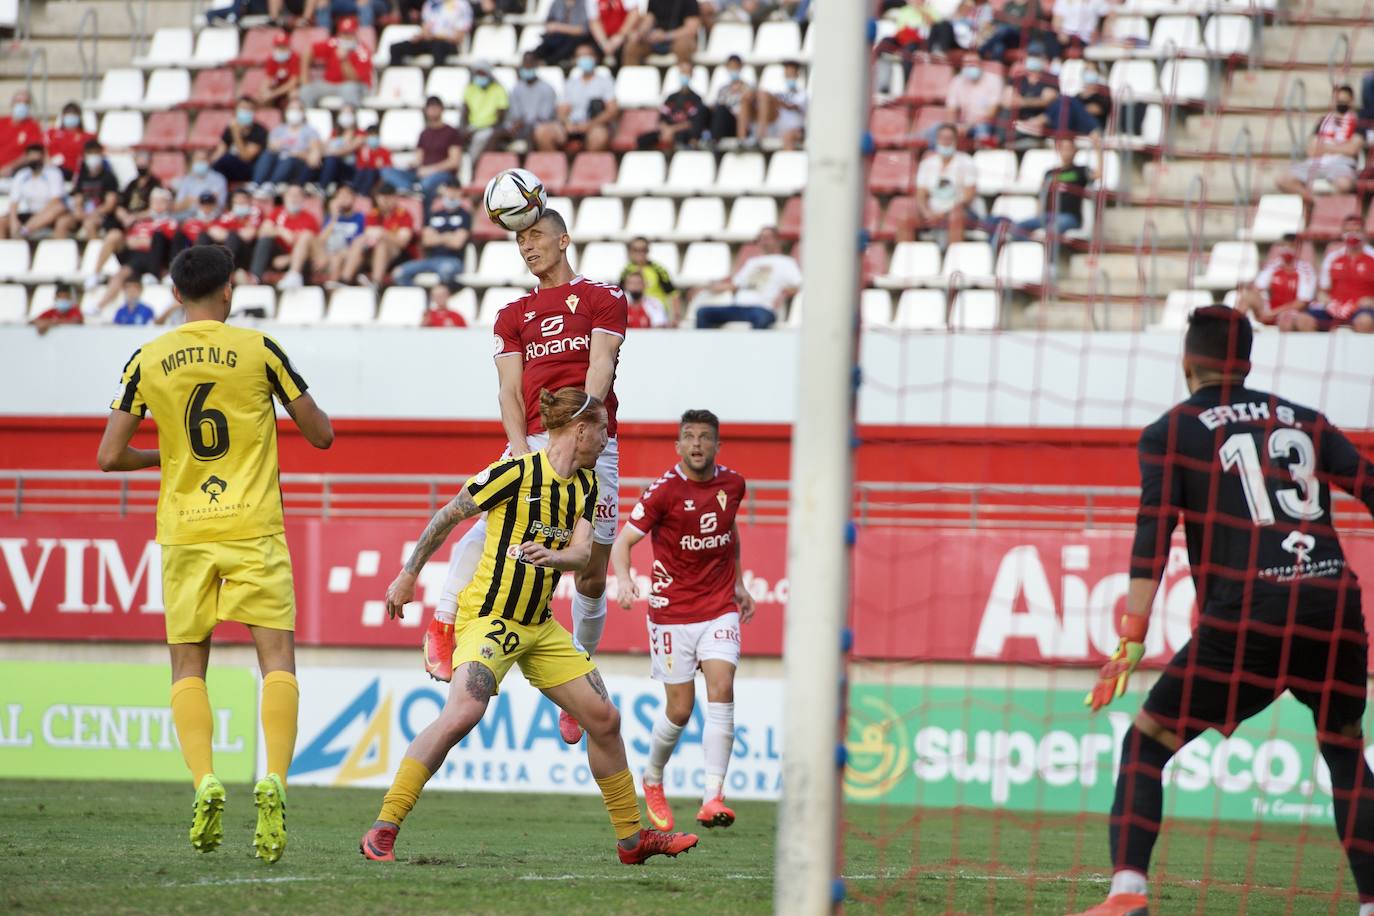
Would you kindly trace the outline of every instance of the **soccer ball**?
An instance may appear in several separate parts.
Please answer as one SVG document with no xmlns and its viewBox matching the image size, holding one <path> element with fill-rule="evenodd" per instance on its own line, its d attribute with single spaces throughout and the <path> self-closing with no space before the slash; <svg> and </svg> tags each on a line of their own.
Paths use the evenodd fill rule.
<svg viewBox="0 0 1374 916">
<path fill-rule="evenodd" d="M 487 184 L 484 194 L 484 202 L 488 217 L 492 222 L 509 231 L 518 232 L 531 226 L 541 218 L 547 205 L 547 195 L 542 181 L 533 173 L 525 169 L 513 168 L 501 171 Z"/>
</svg>

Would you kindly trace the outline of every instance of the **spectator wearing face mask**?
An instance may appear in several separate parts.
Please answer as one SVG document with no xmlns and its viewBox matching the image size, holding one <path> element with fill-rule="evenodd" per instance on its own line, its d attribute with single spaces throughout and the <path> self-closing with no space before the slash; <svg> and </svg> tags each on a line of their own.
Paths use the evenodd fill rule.
<svg viewBox="0 0 1374 916">
<path fill-rule="evenodd" d="M 978 218 L 971 207 L 976 194 L 976 170 L 971 156 L 956 149 L 957 133 L 953 124 L 938 125 L 935 145 L 918 166 L 916 178 L 915 224 L 900 228 L 898 241 L 914 240 L 917 230 L 935 230 L 942 245 L 962 241 L 966 224 L 978 222 Z"/>
<path fill-rule="evenodd" d="M 345 19 L 340 22 L 337 35 L 314 44 L 303 57 L 300 68 L 304 78 L 311 73 L 311 66 L 317 62 L 323 66 L 323 79 L 307 83 L 300 89 L 300 99 L 303 106 L 309 108 L 318 107 L 321 100 L 328 96 L 338 97 L 341 101 L 359 107 L 371 87 L 373 78 L 372 54 L 358 42 L 356 25 L 352 19 Z"/>
<path fill-rule="evenodd" d="M 50 229 L 56 238 L 66 238 L 70 231 L 73 222 L 68 211 L 66 196 L 66 184 L 60 170 L 46 161 L 44 147 L 36 140 L 26 148 L 22 167 L 15 171 L 9 186 L 9 209 L 4 224 L 0 228 L 0 238 L 26 238 Z"/>
<path fill-rule="evenodd" d="M 1095 62 L 1085 60 L 1082 76 L 1082 86 L 1077 96 L 1059 95 L 1047 104 L 1043 112 L 1014 122 L 1014 128 L 1018 135 L 1041 137 L 1082 136 L 1101 136 L 1111 116 L 1112 102 L 1110 92 Z"/>
<path fill-rule="evenodd" d="M 754 88 L 744 77 L 742 59 L 737 55 L 730 55 L 725 64 L 727 78 L 718 91 L 710 112 L 708 131 L 714 139 L 733 137 L 743 142 L 749 136 L 755 100 Z"/>
<path fill-rule="evenodd" d="M 1319 270 L 1319 301 L 1308 306 L 1307 315 L 1313 320 L 1299 325 L 1298 330 L 1328 330 L 1345 325 L 1360 333 L 1374 333 L 1374 249 L 1366 241 L 1362 218 L 1356 213 L 1343 219 L 1341 238 L 1330 246 Z"/>
<path fill-rule="evenodd" d="M 220 141 L 211 155 L 214 170 L 230 181 L 238 183 L 252 180 L 258 160 L 266 148 L 268 140 L 268 130 L 255 119 L 255 106 L 251 99 L 245 97 L 239 100 L 233 116 L 221 135 Z"/>
<path fill-rule="evenodd" d="M 730 293 L 731 304 L 702 306 L 697 309 L 696 326 L 700 328 L 716 328 L 731 321 L 748 321 L 756 330 L 772 327 L 789 299 L 799 291 L 802 281 L 800 268 L 794 259 L 782 253 L 780 236 L 775 228 L 767 227 L 759 232 L 758 243 L 760 253 L 746 260 L 732 278 L 721 280 L 709 287 L 712 293 Z"/>
<path fill-rule="evenodd" d="M 456 181 L 445 181 L 420 233 L 422 257 L 404 262 L 395 268 L 392 275 L 393 282 L 398 285 L 412 285 L 421 273 L 434 273 L 438 275 L 441 284 L 452 285 L 463 272 L 465 250 L 470 238 L 472 219 L 469 208 Z"/>
<path fill-rule="evenodd" d="M 315 215 L 305 208 L 305 193 L 301 187 L 292 185 L 286 188 L 282 196 L 282 205 L 276 208 L 260 225 L 249 269 L 250 283 L 259 283 L 269 269 L 285 267 L 287 273 L 301 274 L 310 255 L 312 243 L 321 226 Z"/>
<path fill-rule="evenodd" d="M 140 278 L 131 277 L 123 284 L 124 298 L 120 306 L 111 317 L 112 323 L 118 325 L 144 325 L 152 323 L 156 316 L 151 307 L 141 301 L 143 287 Z"/>
<path fill-rule="evenodd" d="M 645 294 L 655 299 L 664 305 L 672 316 L 677 316 L 680 296 L 666 268 L 649 258 L 650 246 L 649 240 L 644 237 L 637 237 L 630 242 L 628 248 L 629 262 L 622 271 L 618 284 L 624 289 L 630 276 L 637 275 L 643 277 Z"/>
<path fill-rule="evenodd" d="M 77 291 L 71 285 L 63 284 L 57 288 L 51 307 L 34 317 L 30 323 L 40 335 L 45 334 L 52 328 L 59 325 L 83 324 L 84 320 L 77 301 Z"/>
<path fill-rule="evenodd" d="M 1338 193 L 1349 193 L 1355 189 L 1356 177 L 1356 160 L 1364 146 L 1364 139 L 1359 127 L 1357 114 L 1353 109 L 1353 89 L 1347 85 L 1340 85 L 1333 92 L 1333 110 L 1323 116 L 1307 146 L 1307 159 L 1292 166 L 1288 173 L 1279 176 L 1275 182 L 1282 192 L 1310 196 L 1312 183 L 1320 179 L 1326 179 Z"/>
<path fill-rule="evenodd" d="M 1003 102 L 1004 81 L 1001 76 L 984 68 L 975 54 L 964 53 L 961 68 L 947 86 L 946 103 L 952 122 L 976 143 L 994 146 L 998 141 L 997 117 L 999 105 Z M 933 134 L 939 130 L 938 125 L 926 140 L 933 140 Z"/>
<path fill-rule="evenodd" d="M 242 188 L 233 192 L 229 207 L 208 226 L 197 240 L 197 244 L 217 244 L 226 248 L 230 253 L 238 270 L 245 272 L 250 265 L 251 249 L 257 237 L 258 229 L 262 221 L 262 213 L 253 205 L 251 196 L 247 190 Z"/>
<path fill-rule="evenodd" d="M 661 149 L 688 148 L 696 146 L 707 126 L 708 112 L 704 102 L 691 86 L 693 67 L 689 60 L 678 64 L 676 72 L 677 87 L 665 100 L 660 109 L 659 125 L 656 130 L 642 134 L 636 139 L 639 149 Z"/>
<path fill-rule="evenodd" d="M 1050 104 L 1060 97 L 1058 81 L 1047 69 L 1048 63 L 1042 45 L 1033 44 L 1028 47 L 1022 72 L 1011 80 L 1003 90 L 1000 106 L 1004 123 L 1028 120 L 1043 115 Z"/>
<path fill-rule="evenodd" d="M 174 182 L 175 201 L 173 207 L 174 211 L 183 216 L 188 216 L 196 209 L 202 195 L 208 193 L 214 197 L 217 207 L 222 208 L 227 200 L 227 181 L 224 175 L 211 169 L 208 151 L 201 149 L 197 149 L 188 154 L 188 167 L 186 173 Z"/>
<path fill-rule="evenodd" d="M 126 231 L 134 222 L 145 217 L 151 209 L 151 193 L 163 187 L 160 180 L 150 171 L 150 154 L 146 151 L 140 151 L 135 154 L 136 175 L 120 193 L 113 215 L 113 220 L 103 221 L 94 237 L 87 231 L 88 238 L 102 237 L 102 244 L 91 273 L 85 279 L 86 289 L 92 289 L 101 284 L 102 273 L 107 262 L 123 245 Z"/>
<path fill-rule="evenodd" d="M 460 142 L 467 147 L 472 161 L 477 162 L 505 120 L 511 102 L 503 85 L 492 77 L 492 64 L 485 60 L 477 60 L 471 66 L 472 78 L 464 93 L 459 126 Z"/>
<path fill-rule="evenodd" d="M 446 285 L 437 285 L 430 290 L 426 310 L 421 321 L 421 327 L 428 328 L 460 328 L 467 327 L 467 321 L 460 313 L 450 308 L 451 292 Z"/>
<path fill-rule="evenodd" d="M 1052 58 L 1059 56 L 1061 50 L 1052 29 L 1052 19 L 1045 14 L 1038 0 L 1008 0 L 994 16 L 995 24 L 990 38 L 982 43 L 978 54 L 987 61 L 1005 61 L 1009 50 L 1016 49 L 1034 42 L 1039 43 Z"/>
<path fill-rule="evenodd" d="M 254 101 L 261 106 L 282 107 L 292 95 L 298 92 L 302 85 L 302 60 L 291 47 L 290 36 L 284 31 L 274 35 L 270 55 L 264 66 L 265 81 L 259 90 Z"/>
<path fill-rule="evenodd" d="M 1239 311 L 1247 312 L 1263 324 L 1276 325 L 1285 330 L 1316 330 L 1316 320 L 1307 313 L 1308 306 L 1315 299 L 1317 283 L 1316 272 L 1308 261 L 1299 256 L 1296 235 L 1291 233 L 1270 248 L 1267 262 L 1251 286 L 1238 291 L 1236 307 Z"/>
<path fill-rule="evenodd" d="M 266 148 L 260 155 L 254 168 L 253 182 L 259 186 L 295 185 L 304 181 L 312 168 L 317 167 L 321 159 L 322 145 L 318 132 L 305 121 L 303 103 L 293 99 L 286 107 L 283 122 L 269 131 Z"/>
<path fill-rule="evenodd" d="M 425 0 L 421 10 L 421 31 L 415 38 L 393 44 L 390 49 L 391 63 L 395 65 L 407 63 L 413 58 L 424 55 L 430 56 L 435 64 L 443 64 L 449 57 L 457 54 L 473 26 L 473 10 L 468 0 Z"/>
<path fill-rule="evenodd" d="M 334 116 L 334 133 L 323 143 L 319 183 L 330 194 L 341 184 L 352 181 L 356 175 L 357 152 L 366 142 L 366 135 L 358 128 L 356 110 L 351 105 L 344 105 Z"/>
<path fill-rule="evenodd" d="M 572 56 L 578 46 L 593 39 L 589 30 L 588 7 L 586 0 L 552 0 L 545 22 L 542 40 L 533 53 L 538 60 L 550 65 L 558 64 Z"/>
<path fill-rule="evenodd" d="M 443 120 L 444 109 L 442 100 L 432 95 L 426 101 L 423 111 L 425 125 L 415 143 L 421 157 L 418 167 L 407 169 L 389 167 L 382 169 L 381 179 L 397 189 L 420 190 L 427 209 L 441 183 L 455 179 L 462 162 L 463 138 L 459 130 Z"/>
<path fill-rule="evenodd" d="M 64 107 L 57 125 L 49 129 L 45 135 L 44 142 L 50 162 L 62 170 L 64 176 L 70 179 L 79 171 L 86 144 L 96 138 L 83 128 L 81 107 L 75 102 L 69 102 Z"/>
<path fill-rule="evenodd" d="M 355 174 L 351 185 L 357 193 L 365 195 L 370 194 L 373 187 L 380 179 L 380 172 L 393 166 L 390 151 L 381 145 L 378 125 L 373 124 L 366 130 L 363 144 L 359 147 L 355 155 Z"/>
<path fill-rule="evenodd" d="M 308 270 L 324 274 L 326 287 L 331 289 L 340 286 L 339 279 L 350 244 L 364 232 L 365 216 L 356 208 L 356 195 L 350 187 L 344 186 L 338 189 L 330 203 L 323 227 L 311 242 L 310 255 L 306 264 Z M 303 286 L 307 277 L 304 272 L 290 271 L 278 282 L 278 289 L 284 290 Z"/>
<path fill-rule="evenodd" d="M 206 191 L 199 196 L 196 209 L 182 219 L 179 227 L 173 238 L 169 262 L 188 247 L 198 243 L 221 214 L 222 208 L 213 193 Z"/>
<path fill-rule="evenodd" d="M 562 103 L 558 107 L 558 121 L 538 126 L 535 131 L 535 141 L 538 149 L 547 151 L 564 149 L 570 142 L 580 141 L 587 150 L 608 150 L 614 124 L 619 112 L 614 93 L 614 84 L 609 76 L 597 70 L 596 47 L 585 42 L 577 49 L 575 69 L 565 84 Z"/>
<path fill-rule="evenodd" d="M 670 321 L 664 304 L 656 298 L 645 294 L 645 276 L 641 273 L 633 273 L 626 276 L 622 287 L 627 299 L 627 327 L 644 329 L 667 327 Z"/>
<path fill-rule="evenodd" d="M 382 181 L 374 190 L 374 208 L 367 216 L 363 235 L 355 239 L 350 247 L 341 275 L 343 281 L 350 284 L 360 279 L 379 289 L 385 282 L 392 269 L 402 261 L 414 258 L 417 253 L 415 245 L 416 236 L 414 219 L 408 210 L 398 205 L 395 188 Z M 370 276 L 359 274 L 365 260 L 370 260 Z"/>
<path fill-rule="evenodd" d="M 783 64 L 785 84 L 783 90 L 777 93 L 769 93 L 760 90 L 757 94 L 758 120 L 756 130 L 758 137 L 767 136 L 781 140 L 784 149 L 793 150 L 799 147 L 804 135 L 808 99 L 801 82 L 801 65 L 795 61 L 788 61 Z"/>
<path fill-rule="evenodd" d="M 525 52 L 518 73 L 518 81 L 509 94 L 509 104 L 504 121 L 493 134 L 489 146 L 493 148 L 501 147 L 513 141 L 532 142 L 536 126 L 553 123 L 557 116 L 557 95 L 552 86 L 538 76 L 538 59 L 533 52 Z"/>
<path fill-rule="evenodd" d="M 32 117 L 31 98 L 27 91 L 21 90 L 12 94 L 9 115 L 0 118 L 0 177 L 8 177 L 28 164 L 25 160 L 26 151 L 33 143 L 42 143 L 43 131 L 38 121 Z"/>
<path fill-rule="evenodd" d="M 91 139 L 84 145 L 71 197 L 71 212 L 74 220 L 84 232 L 88 240 L 97 238 L 104 232 L 120 230 L 124 227 L 117 215 L 120 199 L 119 184 L 103 154 L 103 149 L 98 141 Z"/>
<path fill-rule="evenodd" d="M 140 278 L 146 275 L 161 277 L 170 263 L 172 242 L 178 230 L 178 222 L 172 211 L 172 193 L 159 187 L 150 194 L 150 210 L 131 224 L 124 234 L 123 245 L 114 253 L 120 265 L 119 269 L 107 284 L 99 303 L 101 312 L 113 304 L 125 282 L 131 278 Z"/>
</svg>

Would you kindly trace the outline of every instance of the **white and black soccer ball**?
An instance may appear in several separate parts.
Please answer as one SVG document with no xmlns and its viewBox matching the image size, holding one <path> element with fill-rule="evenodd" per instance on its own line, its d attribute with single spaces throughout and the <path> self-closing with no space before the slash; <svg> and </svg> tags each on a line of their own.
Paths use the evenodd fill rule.
<svg viewBox="0 0 1374 916">
<path fill-rule="evenodd" d="M 541 218 L 547 205 L 547 193 L 541 180 L 532 172 L 518 167 L 501 171 L 488 182 L 484 194 L 484 204 L 488 217 L 492 222 L 509 231 L 518 232 L 531 226 Z"/>
</svg>

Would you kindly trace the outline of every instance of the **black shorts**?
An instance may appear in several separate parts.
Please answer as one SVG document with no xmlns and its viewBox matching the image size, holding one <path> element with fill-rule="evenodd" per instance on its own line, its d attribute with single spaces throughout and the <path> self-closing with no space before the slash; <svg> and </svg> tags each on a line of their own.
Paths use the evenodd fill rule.
<svg viewBox="0 0 1374 916">
<path fill-rule="evenodd" d="M 1366 707 L 1368 648 L 1358 589 L 1347 590 L 1343 609 L 1301 610 L 1286 627 L 1286 607 L 1278 613 L 1255 612 L 1247 625 L 1205 614 L 1189 642 L 1178 651 L 1148 695 L 1142 708 L 1156 721 L 1187 740 L 1211 727 L 1228 737 L 1240 723 L 1262 711 L 1286 690 L 1312 711 L 1319 733 L 1337 732 L 1350 723 L 1360 723 Z"/>
<path fill-rule="evenodd" d="M 135 250 L 126 248 L 116 252 L 116 258 L 122 266 L 130 269 L 134 276 L 139 277 L 148 274 L 159 276 L 163 269 L 162 260 L 154 250 Z"/>
</svg>

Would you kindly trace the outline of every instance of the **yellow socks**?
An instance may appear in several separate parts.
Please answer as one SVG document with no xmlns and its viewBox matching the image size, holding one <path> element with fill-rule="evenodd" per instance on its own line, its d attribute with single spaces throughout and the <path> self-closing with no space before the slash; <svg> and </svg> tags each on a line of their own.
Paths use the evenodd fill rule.
<svg viewBox="0 0 1374 916">
<path fill-rule="evenodd" d="M 213 718 L 205 681 L 198 677 L 188 677 L 176 681 L 171 687 L 171 710 L 178 738 L 185 761 L 192 773 L 193 783 L 198 788 L 203 777 L 213 772 L 212 754 Z"/>
<path fill-rule="evenodd" d="M 267 771 L 278 775 L 285 783 L 296 743 L 299 699 L 298 682 L 292 673 L 278 670 L 267 673 L 262 680 L 261 719 L 266 749 Z"/>
<path fill-rule="evenodd" d="M 431 773 L 422 763 L 413 758 L 405 757 L 401 762 L 391 788 L 386 795 L 377 820 L 391 823 L 399 826 L 413 808 Z"/>
<path fill-rule="evenodd" d="M 641 829 L 642 825 L 634 781 L 628 768 L 614 775 L 596 780 L 603 796 L 603 801 L 607 809 L 618 840 L 623 840 L 635 836 Z"/>
</svg>

